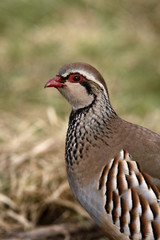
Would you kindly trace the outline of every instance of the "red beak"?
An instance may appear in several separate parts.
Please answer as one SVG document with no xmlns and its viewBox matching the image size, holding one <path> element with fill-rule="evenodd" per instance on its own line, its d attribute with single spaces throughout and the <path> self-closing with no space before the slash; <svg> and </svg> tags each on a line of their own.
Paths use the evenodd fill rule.
<svg viewBox="0 0 160 240">
<path fill-rule="evenodd" d="M 56 87 L 54 88 L 60 87 L 60 88 L 66 85 L 60 81 L 63 79 L 59 76 L 55 76 L 55 77 L 51 79 L 46 83 L 44 87 L 46 88 L 47 87 Z"/>
</svg>

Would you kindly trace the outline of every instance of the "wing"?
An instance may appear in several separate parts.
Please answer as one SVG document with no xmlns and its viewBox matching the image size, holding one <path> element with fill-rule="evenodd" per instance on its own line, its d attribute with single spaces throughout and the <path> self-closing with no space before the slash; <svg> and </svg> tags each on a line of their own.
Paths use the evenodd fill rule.
<svg viewBox="0 0 160 240">
<path fill-rule="evenodd" d="M 134 161 L 127 151 L 122 150 L 118 156 L 111 160 L 109 164 L 105 166 L 102 170 L 99 182 L 99 191 L 103 191 L 105 195 L 105 200 L 104 207 L 108 215 L 110 215 L 111 219 L 114 224 L 119 227 L 119 231 L 129 236 L 129 239 L 144 239 L 153 239 L 160 240 L 160 193 L 156 186 L 153 184 L 147 174 L 143 173 L 138 163 Z"/>
</svg>

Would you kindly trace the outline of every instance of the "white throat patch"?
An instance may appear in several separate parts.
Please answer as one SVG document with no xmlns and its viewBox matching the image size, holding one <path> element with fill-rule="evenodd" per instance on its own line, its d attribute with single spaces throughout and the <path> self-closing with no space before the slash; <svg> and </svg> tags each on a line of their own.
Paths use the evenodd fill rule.
<svg viewBox="0 0 160 240">
<path fill-rule="evenodd" d="M 89 105 L 93 102 L 94 98 L 94 96 L 93 95 L 89 95 L 86 90 L 84 86 L 83 86 L 79 83 L 73 83 L 67 82 L 65 87 L 57 89 L 61 92 L 61 93 L 68 101 L 72 106 L 72 108 L 76 110 L 77 109 L 83 108 Z"/>
</svg>

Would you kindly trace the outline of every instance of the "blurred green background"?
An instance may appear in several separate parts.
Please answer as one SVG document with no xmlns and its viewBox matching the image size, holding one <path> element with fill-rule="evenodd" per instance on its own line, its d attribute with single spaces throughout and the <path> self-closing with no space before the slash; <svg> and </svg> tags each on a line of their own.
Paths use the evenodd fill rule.
<svg viewBox="0 0 160 240">
<path fill-rule="evenodd" d="M 160 101 L 160 4 L 158 0 L 132 1 L 123 0 L 121 1 L 110 1 L 102 0 L 98 1 L 84 0 L 70 0 L 66 1 L 62 0 L 57 1 L 55 0 L 5 0 L 0 3 L 0 92 L 1 100 L 0 105 L 1 109 L 11 111 L 29 105 L 40 107 L 49 103 L 56 107 L 58 114 L 65 113 L 69 111 L 58 107 L 59 101 L 64 103 L 59 96 L 57 101 L 52 97 L 46 98 L 46 93 L 43 89 L 45 82 L 54 75 L 61 66 L 66 63 L 72 61 L 85 61 L 95 66 L 102 73 L 106 80 L 109 88 L 112 101 L 116 107 L 121 112 L 134 113 L 143 116 L 147 113 L 159 107 Z"/>
<path fill-rule="evenodd" d="M 64 141 L 70 107 L 55 89 L 44 89 L 45 83 L 56 74 L 59 68 L 66 63 L 76 61 L 84 61 L 94 66 L 101 72 L 107 83 L 112 104 L 118 114 L 128 120 L 142 125 L 160 133 L 160 40 L 160 0 L 137 0 L 133 1 L 123 0 L 119 1 L 99 0 L 25 0 L 6 0 L 0 2 L 0 129 L 0 149 L 1 153 L 0 168 L 0 192 L 19 206 L 18 213 L 35 226 L 41 222 L 37 216 L 37 212 L 46 197 L 66 179 L 64 163 Z M 55 138 L 55 142 L 59 141 L 58 146 L 42 155 L 26 155 L 29 157 L 17 168 L 12 166 L 15 159 L 26 154 L 35 146 L 50 137 Z M 14 229 L 17 222 L 24 230 L 23 224 L 6 213 L 5 207 L 1 205 L 1 198 L 0 205 L 1 215 L 0 226 L 2 222 L 13 224 L 11 229 Z M 62 213 L 69 210 L 56 208 L 56 215 L 60 220 L 50 219 L 47 223 L 67 221 Z M 53 183 L 54 170 L 59 174 Z M 64 198 L 74 201 L 71 196 L 64 194 Z M 2 228 L 10 229 L 8 225 Z M 53 165 L 53 158 L 57 165 Z"/>
</svg>

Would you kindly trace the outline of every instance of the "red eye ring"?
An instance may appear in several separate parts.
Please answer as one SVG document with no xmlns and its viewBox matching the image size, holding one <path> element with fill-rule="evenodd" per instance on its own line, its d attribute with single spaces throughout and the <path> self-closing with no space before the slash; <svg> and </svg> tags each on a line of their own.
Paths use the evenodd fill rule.
<svg viewBox="0 0 160 240">
<path fill-rule="evenodd" d="M 68 79 L 68 81 L 75 83 L 81 82 L 84 81 L 84 77 L 81 75 L 77 73 L 78 74 L 71 74 Z"/>
</svg>

